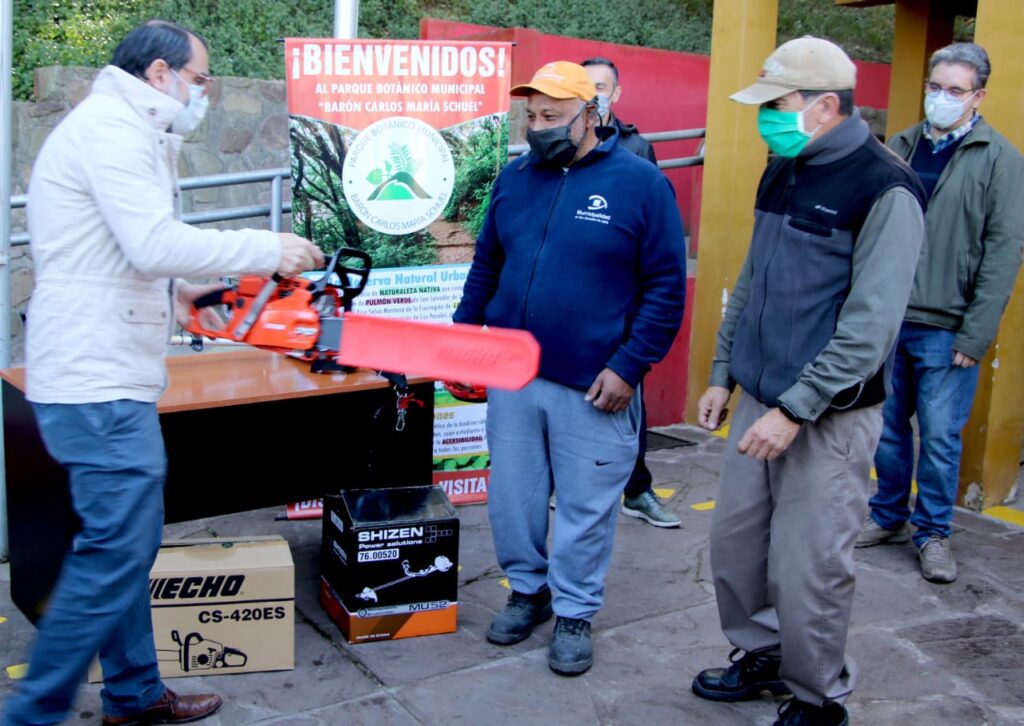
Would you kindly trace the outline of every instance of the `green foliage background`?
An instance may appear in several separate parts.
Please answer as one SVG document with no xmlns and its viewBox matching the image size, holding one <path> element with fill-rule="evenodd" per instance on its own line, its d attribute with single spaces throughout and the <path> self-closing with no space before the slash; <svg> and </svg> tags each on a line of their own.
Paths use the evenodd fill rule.
<svg viewBox="0 0 1024 726">
<path fill-rule="evenodd" d="M 212 48 L 212 66 L 214 74 L 264 78 L 283 78 L 284 68 L 278 39 L 286 36 L 323 37 L 332 35 L 334 4 L 324 0 L 14 0 L 14 97 L 28 100 L 32 91 L 32 69 L 52 64 L 103 66 L 124 34 L 144 19 L 163 16 L 196 29 L 206 37 Z M 532 27 L 544 32 L 697 53 L 709 53 L 713 0 L 600 0 L 361 0 L 360 5 L 360 36 L 374 38 L 418 38 L 420 18 L 429 16 L 490 25 Z M 860 9 L 837 7 L 832 0 L 779 0 L 779 40 L 785 40 L 808 33 L 828 37 L 842 44 L 855 58 L 886 62 L 890 59 L 893 15 L 892 6 Z M 958 37 L 968 38 L 972 28 L 966 20 L 959 25 Z"/>
<path fill-rule="evenodd" d="M 508 160 L 509 122 L 507 114 L 479 118 L 473 125 L 474 132 L 467 137 L 456 134 L 455 130 L 445 130 L 441 132 L 453 154 L 456 171 L 451 200 L 442 214 L 446 221 L 461 221 L 471 240 L 475 240 L 481 229 L 489 206 L 491 189 L 497 174 Z"/>
</svg>

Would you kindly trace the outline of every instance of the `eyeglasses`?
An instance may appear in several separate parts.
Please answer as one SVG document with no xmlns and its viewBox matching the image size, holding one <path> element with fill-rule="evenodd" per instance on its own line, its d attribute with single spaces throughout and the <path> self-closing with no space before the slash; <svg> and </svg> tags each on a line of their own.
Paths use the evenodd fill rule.
<svg viewBox="0 0 1024 726">
<path fill-rule="evenodd" d="M 939 84 L 928 81 L 924 83 L 925 92 L 929 94 L 936 94 L 940 92 L 944 92 L 953 99 L 961 99 L 969 95 L 977 90 L 976 88 L 963 89 L 955 86 L 949 88 L 945 88 Z"/>
<path fill-rule="evenodd" d="M 193 77 L 193 84 L 203 89 L 204 94 L 208 94 L 214 83 L 215 80 L 212 76 L 192 70 L 186 66 L 183 66 L 182 70 L 188 71 Z"/>
</svg>

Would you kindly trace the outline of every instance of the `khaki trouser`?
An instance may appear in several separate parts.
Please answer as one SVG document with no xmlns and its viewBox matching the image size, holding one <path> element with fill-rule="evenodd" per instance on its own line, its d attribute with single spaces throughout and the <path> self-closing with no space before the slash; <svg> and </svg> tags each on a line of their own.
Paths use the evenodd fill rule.
<svg viewBox="0 0 1024 726">
<path fill-rule="evenodd" d="M 740 454 L 736 448 L 747 428 L 770 408 L 743 394 L 731 426 L 712 527 L 710 557 L 722 630 L 731 643 L 744 651 L 764 651 L 782 654 L 781 678 L 800 700 L 817 705 L 826 700 L 843 702 L 853 690 L 857 671 L 844 656 L 855 582 L 853 552 L 855 539 L 866 515 L 870 470 L 882 423 L 880 406 L 826 414 L 814 424 L 805 424 L 784 455 L 769 463 Z"/>
</svg>

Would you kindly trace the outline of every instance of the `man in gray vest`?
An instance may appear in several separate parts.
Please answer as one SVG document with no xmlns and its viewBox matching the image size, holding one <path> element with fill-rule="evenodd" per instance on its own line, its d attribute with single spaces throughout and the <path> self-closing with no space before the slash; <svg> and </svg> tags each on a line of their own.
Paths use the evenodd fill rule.
<svg viewBox="0 0 1024 726">
<path fill-rule="evenodd" d="M 952 583 L 958 574 L 950 547 L 951 527 L 962 449 L 961 432 L 970 413 L 978 379 L 978 365 L 995 338 L 1021 262 L 1021 246 L 1024 235 L 1024 160 L 1012 144 L 978 114 L 991 68 L 986 51 L 974 43 L 957 43 L 936 51 L 931 58 L 924 102 L 926 120 L 896 135 L 888 145 L 914 169 L 930 197 L 926 218 L 927 235 L 897 345 L 893 377 L 893 392 L 884 406 L 884 428 L 875 458 L 879 492 L 870 500 L 871 512 L 856 543 L 860 547 L 909 541 L 908 518 L 915 528 L 913 536 L 923 577 L 934 583 Z M 921 443 L 917 466 L 917 496 L 912 516 L 909 507 L 914 462 L 912 416 L 917 415 Z"/>
<path fill-rule="evenodd" d="M 886 360 L 898 333 L 922 242 L 924 192 L 911 169 L 876 140 L 852 103 L 857 70 L 842 50 L 826 40 L 806 37 L 785 43 L 766 60 L 758 82 L 732 96 L 737 102 L 758 106 L 758 129 L 775 157 L 768 163 L 757 193 L 753 238 L 722 320 L 709 388 L 699 401 L 699 424 L 711 430 L 721 425 L 732 389 L 738 384 L 744 389 L 732 422 L 712 525 L 710 559 L 721 625 L 734 650 L 729 667 L 703 670 L 693 681 L 692 690 L 702 698 L 721 701 L 756 699 L 761 691 L 792 695 L 776 724 L 847 725 L 844 702 L 855 686 L 856 669 L 844 655 L 854 588 L 853 545 L 865 513 L 872 457 L 880 431 Z"/>
</svg>

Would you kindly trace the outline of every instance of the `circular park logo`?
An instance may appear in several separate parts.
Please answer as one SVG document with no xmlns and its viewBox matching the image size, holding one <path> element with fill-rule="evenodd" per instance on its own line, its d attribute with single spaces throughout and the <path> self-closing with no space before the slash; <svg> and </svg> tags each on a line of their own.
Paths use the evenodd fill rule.
<svg viewBox="0 0 1024 726">
<path fill-rule="evenodd" d="M 405 117 L 391 117 L 374 123 L 359 133 L 349 147 L 343 165 L 343 187 L 346 200 L 357 217 L 371 228 L 379 232 L 396 235 L 407 234 L 423 229 L 436 219 L 448 204 L 454 183 L 455 171 L 451 151 L 442 136 L 432 127 L 417 119 Z"/>
</svg>

